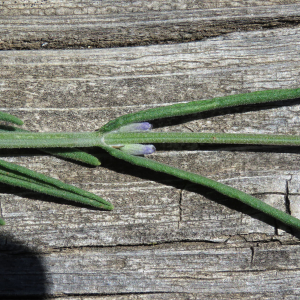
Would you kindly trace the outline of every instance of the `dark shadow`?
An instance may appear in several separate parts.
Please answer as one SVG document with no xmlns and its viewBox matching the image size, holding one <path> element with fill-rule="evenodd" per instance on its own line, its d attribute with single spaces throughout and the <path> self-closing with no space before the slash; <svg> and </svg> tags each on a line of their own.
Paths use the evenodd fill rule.
<svg viewBox="0 0 300 300">
<path fill-rule="evenodd" d="M 22 244 L 15 240 L 10 234 L 4 233 L 0 233 L 0 299 L 46 299 L 47 288 L 46 286 L 47 282 L 46 273 L 42 260 L 37 252 Z"/>
</svg>

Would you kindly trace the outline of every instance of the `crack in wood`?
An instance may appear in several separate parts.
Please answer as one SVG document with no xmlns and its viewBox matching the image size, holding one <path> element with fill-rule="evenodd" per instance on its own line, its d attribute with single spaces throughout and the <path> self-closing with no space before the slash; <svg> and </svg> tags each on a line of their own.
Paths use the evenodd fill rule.
<svg viewBox="0 0 300 300">
<path fill-rule="evenodd" d="M 182 215 L 183 211 L 182 209 L 183 193 L 186 185 L 181 189 L 180 188 L 179 195 L 179 214 L 178 229 L 180 229 L 180 226 L 182 222 Z"/>
<path fill-rule="evenodd" d="M 291 206 L 289 196 L 289 185 L 292 179 L 293 175 L 291 175 L 290 179 L 286 181 L 286 188 L 284 198 L 284 202 L 286 210 L 286 213 L 290 214 L 291 215 L 292 215 L 291 210 Z M 290 228 L 292 234 L 294 233 L 294 229 L 292 228 Z M 276 226 L 277 230 L 276 234 L 277 233 L 278 235 L 278 226 Z"/>
<path fill-rule="evenodd" d="M 281 246 L 285 245 L 282 241 L 276 239 L 261 241 L 247 241 L 244 236 L 240 235 L 235 236 L 231 236 L 227 241 L 223 242 L 216 242 L 203 240 L 195 241 L 185 240 L 156 243 L 154 244 L 141 244 L 123 245 L 95 246 L 65 247 L 48 249 L 48 251 L 42 251 L 43 255 L 55 253 L 64 253 L 80 251 L 92 251 L 105 249 L 108 250 L 110 249 L 116 251 L 114 250 L 118 249 L 118 251 L 133 249 L 138 250 L 151 250 L 171 247 L 175 246 L 176 247 L 180 246 L 185 247 L 200 247 L 199 249 L 223 248 L 229 249 L 232 248 L 245 248 L 249 247 L 253 253 L 251 255 L 251 260 L 253 263 L 254 257 L 254 253 L 255 249 L 261 245 L 265 245 L 277 243 Z M 240 237 L 244 241 L 228 242 L 231 238 Z M 290 245 L 289 242 L 287 245 Z"/>
<path fill-rule="evenodd" d="M 300 18 L 289 19 L 284 18 L 275 20 L 272 18 L 268 18 L 252 21 L 230 21 L 223 23 L 216 22 L 214 25 L 204 26 L 200 24 L 192 30 L 189 25 L 182 25 L 179 31 L 175 28 L 180 24 L 169 24 L 167 29 L 161 25 L 159 30 L 165 34 L 154 33 L 158 26 L 144 28 L 140 28 L 140 32 L 136 29 L 135 36 L 131 36 L 128 32 L 121 33 L 108 32 L 105 37 L 100 35 L 99 31 L 88 30 L 84 30 L 76 32 L 73 37 L 69 35 L 62 37 L 58 35 L 47 39 L 46 37 L 41 40 L 29 39 L 25 40 L 17 39 L 2 40 L 0 44 L 0 50 L 30 50 L 53 49 L 89 49 L 106 48 L 129 47 L 154 45 L 171 44 L 194 42 L 209 38 L 212 38 L 239 31 L 244 31 L 267 30 L 281 28 L 290 28 L 299 26 L 300 22 Z M 80 35 L 85 31 L 84 36 Z M 168 29 L 169 33 L 165 33 Z"/>
<path fill-rule="evenodd" d="M 291 209 L 289 197 L 289 183 L 290 183 L 292 179 L 292 174 L 290 179 L 286 181 L 286 186 L 285 199 L 284 197 L 285 202 L 286 212 L 291 215 Z"/>
<path fill-rule="evenodd" d="M 253 265 L 253 264 L 255 257 L 255 248 L 252 246 L 251 248 L 250 246 L 251 254 L 250 267 L 254 266 Z"/>
<path fill-rule="evenodd" d="M 3 218 L 3 210 L 1 204 L 1 199 L 0 201 L 0 217 Z"/>
</svg>

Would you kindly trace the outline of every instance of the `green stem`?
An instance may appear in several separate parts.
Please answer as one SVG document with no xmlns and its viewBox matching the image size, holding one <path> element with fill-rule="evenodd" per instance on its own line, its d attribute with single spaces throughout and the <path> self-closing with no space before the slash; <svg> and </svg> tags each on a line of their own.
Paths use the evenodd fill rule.
<svg viewBox="0 0 300 300">
<path fill-rule="evenodd" d="M 110 154 L 116 158 L 124 160 L 133 164 L 151 169 L 155 171 L 164 173 L 169 174 L 187 181 L 211 188 L 226 196 L 236 199 L 278 220 L 287 225 L 295 228 L 300 230 L 300 220 L 286 213 L 275 208 L 252 196 L 245 193 L 234 188 L 215 181 L 202 176 L 173 167 L 142 157 L 132 156 L 111 147 L 101 146 Z"/>
<path fill-rule="evenodd" d="M 300 98 L 300 88 L 295 89 L 289 89 L 273 90 L 259 91 L 250 93 L 233 95 L 215 98 L 210 100 L 199 100 L 186 103 L 181 103 L 163 107 L 154 108 L 138 112 L 125 115 L 115 119 L 109 122 L 99 129 L 101 133 L 109 132 L 127 124 L 156 119 L 191 114 L 206 111 L 235 106 L 269 102 Z"/>
<path fill-rule="evenodd" d="M 207 133 L 182 133 L 172 132 L 168 133 L 156 132 L 133 132 L 123 133 L 113 132 L 105 135 L 105 143 L 112 145 L 139 143 L 200 143 L 233 144 L 248 144 L 271 145 L 284 145 L 295 146 L 300 145 L 300 136 L 275 135 L 253 134 Z M 98 132 L 85 132 L 63 133 L 6 133 L 0 133 L 0 148 L 31 148 L 64 147 L 86 147 L 99 146 L 102 142 Z"/>
<path fill-rule="evenodd" d="M 73 132 L 51 133 L 26 133 L 28 132 L 21 133 L 15 132 L 11 133 L 5 132 L 0 134 L 0 148 L 34 148 L 69 147 L 91 147 L 96 146 L 101 143 L 100 138 L 101 139 L 98 132 Z"/>
<path fill-rule="evenodd" d="M 133 133 L 135 132 L 121 133 L 116 132 L 112 133 L 106 133 L 104 139 L 106 144 L 115 145 L 138 143 L 198 143 L 221 144 L 248 144 L 271 145 L 281 145 L 296 146 L 300 145 L 300 136 L 275 135 L 253 134 L 242 134 L 220 133 L 188 133 L 170 132 L 166 133 L 162 132 L 145 132 Z"/>
<path fill-rule="evenodd" d="M 39 148 L 37 149 L 45 153 L 59 157 L 78 161 L 95 166 L 97 166 L 101 164 L 99 160 L 94 156 L 78 149 L 76 148 L 47 148 L 45 149 Z M 0 132 L 5 132 L 9 133 L 18 132 L 31 132 L 29 131 L 11 126 L 0 126 Z"/>
</svg>

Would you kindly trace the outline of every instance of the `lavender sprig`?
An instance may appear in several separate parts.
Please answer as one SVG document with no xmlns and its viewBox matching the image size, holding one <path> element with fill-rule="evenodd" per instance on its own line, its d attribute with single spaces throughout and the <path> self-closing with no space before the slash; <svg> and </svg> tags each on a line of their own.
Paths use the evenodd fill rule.
<svg viewBox="0 0 300 300">
<path fill-rule="evenodd" d="M 115 157 L 143 167 L 175 176 L 216 190 L 220 193 L 243 202 L 263 212 L 288 225 L 300 230 L 300 220 L 270 206 L 258 199 L 233 188 L 196 174 L 165 165 L 136 155 L 152 154 L 155 150 L 153 143 L 211 143 L 234 144 L 280 145 L 295 146 L 300 145 L 300 136 L 240 134 L 208 133 L 161 133 L 151 132 L 151 125 L 144 121 L 167 117 L 178 116 L 233 106 L 300 98 L 300 89 L 285 89 L 281 90 L 273 90 L 221 97 L 210 100 L 205 100 L 176 104 L 170 106 L 155 108 L 122 116 L 107 123 L 96 132 L 62 133 L 0 133 L 0 148 L 35 148 L 68 147 L 90 147 L 99 146 Z M 17 181 L 21 179 L 21 185 L 29 189 L 31 184 L 33 190 L 58 195 L 57 192 L 62 190 L 66 194 L 66 187 L 61 187 L 61 183 L 48 181 L 40 174 L 30 176 L 27 168 L 25 173 L 10 174 L 8 179 L 6 174 L 0 172 L 0 181 L 15 185 Z M 87 202 L 79 201 L 94 206 L 94 200 L 110 209 L 109 203 L 104 200 L 95 199 L 90 195 L 81 195 L 90 198 Z M 71 200 L 78 201 L 77 197 L 80 192 L 70 191 L 73 195 L 66 196 Z M 0 224 L 4 222 L 0 218 Z"/>
</svg>

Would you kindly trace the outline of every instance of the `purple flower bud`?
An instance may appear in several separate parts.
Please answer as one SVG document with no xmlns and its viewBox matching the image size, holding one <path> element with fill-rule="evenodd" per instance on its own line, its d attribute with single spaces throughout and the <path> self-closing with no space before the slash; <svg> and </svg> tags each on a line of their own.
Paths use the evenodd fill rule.
<svg viewBox="0 0 300 300">
<path fill-rule="evenodd" d="M 147 131 L 152 129 L 152 125 L 150 123 L 146 122 L 142 122 L 140 123 L 134 123 L 120 127 L 117 131 L 118 132 L 134 132 Z"/>
<path fill-rule="evenodd" d="M 120 150 L 127 153 L 127 154 L 134 155 L 145 155 L 154 153 L 156 150 L 154 146 L 152 145 L 134 144 L 127 144 L 120 148 Z"/>
</svg>

